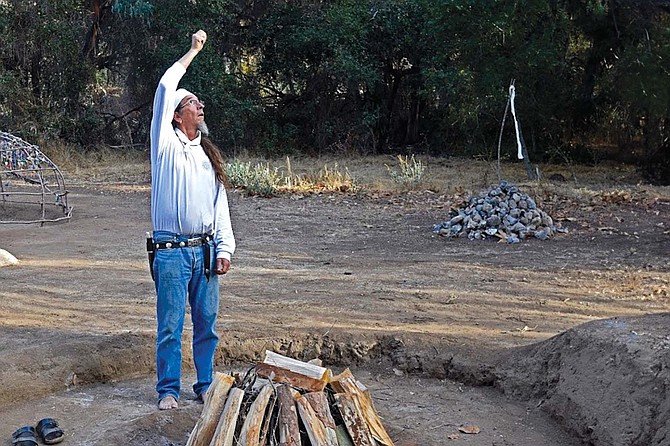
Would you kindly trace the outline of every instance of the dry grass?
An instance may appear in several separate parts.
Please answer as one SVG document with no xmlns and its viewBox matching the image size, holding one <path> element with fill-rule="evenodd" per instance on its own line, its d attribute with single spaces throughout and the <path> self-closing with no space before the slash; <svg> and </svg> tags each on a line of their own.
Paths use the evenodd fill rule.
<svg viewBox="0 0 670 446">
<path fill-rule="evenodd" d="M 331 164 L 325 163 L 320 168 L 302 168 L 300 173 L 296 172 L 293 167 L 293 163 L 289 157 L 286 157 L 286 161 L 282 169 L 284 176 L 284 184 L 278 189 L 285 192 L 306 193 L 316 191 L 345 192 L 355 192 L 358 188 L 347 167 L 340 168 L 338 160 Z"/>
<path fill-rule="evenodd" d="M 324 157 L 316 158 L 300 157 L 269 159 L 241 155 L 235 159 L 242 162 L 266 164 L 277 171 L 283 180 L 277 189 L 282 192 L 305 193 L 329 191 L 350 192 L 360 191 L 367 192 L 404 193 L 403 188 L 394 181 L 387 166 L 397 166 L 398 157 L 391 154 L 371 157 Z M 646 185 L 634 166 L 604 162 L 594 166 L 538 165 L 544 180 L 528 181 L 523 163 L 519 162 L 503 162 L 501 167 L 502 179 L 531 188 L 558 192 L 562 195 L 573 196 L 596 195 L 609 191 L 644 191 L 649 195 L 666 199 L 670 198 L 670 187 Z M 66 147 L 50 147 L 43 150 L 62 170 L 69 184 L 101 184 L 105 183 L 140 184 L 150 182 L 150 168 L 147 151 L 104 148 L 86 151 L 73 150 Z M 498 182 L 497 163 L 478 159 L 442 157 L 415 156 L 425 167 L 420 183 L 413 189 L 430 191 L 441 194 L 477 193 Z M 566 181 L 548 181 L 552 174 L 560 174 Z"/>
<path fill-rule="evenodd" d="M 150 171 L 149 156 L 147 152 L 142 150 L 116 149 L 105 146 L 84 150 L 75 149 L 65 145 L 50 145 L 40 149 L 57 165 L 64 175 L 68 183 L 74 184 L 125 183 L 150 182 Z"/>
</svg>

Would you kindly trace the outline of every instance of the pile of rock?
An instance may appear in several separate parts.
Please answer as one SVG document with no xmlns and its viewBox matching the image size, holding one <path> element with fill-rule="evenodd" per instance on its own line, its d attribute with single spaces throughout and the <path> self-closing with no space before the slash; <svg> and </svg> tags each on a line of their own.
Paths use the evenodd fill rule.
<svg viewBox="0 0 670 446">
<path fill-rule="evenodd" d="M 535 201 L 526 194 L 522 193 L 517 186 L 503 180 L 499 185 L 494 186 L 479 196 L 473 196 L 458 209 L 452 210 L 447 221 L 434 225 L 433 232 L 448 237 L 461 237 L 466 236 L 472 240 L 481 240 L 490 236 L 499 238 L 511 243 L 517 243 L 526 238 L 534 237 L 541 240 L 545 240 L 558 232 L 568 232 L 559 225 L 555 225 L 553 219 L 545 212 L 538 208 Z"/>
</svg>

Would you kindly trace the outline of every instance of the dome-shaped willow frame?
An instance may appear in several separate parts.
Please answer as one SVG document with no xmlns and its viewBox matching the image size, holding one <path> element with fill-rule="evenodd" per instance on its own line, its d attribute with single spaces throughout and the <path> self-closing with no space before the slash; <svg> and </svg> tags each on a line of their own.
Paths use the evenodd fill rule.
<svg viewBox="0 0 670 446">
<path fill-rule="evenodd" d="M 0 132 L 0 223 L 38 223 L 53 222 L 70 219 L 73 209 L 68 205 L 67 198 L 68 191 L 65 189 L 64 178 L 58 167 L 35 146 L 9 133 Z M 35 214 L 29 210 L 31 206 L 35 206 L 39 209 Z"/>
</svg>

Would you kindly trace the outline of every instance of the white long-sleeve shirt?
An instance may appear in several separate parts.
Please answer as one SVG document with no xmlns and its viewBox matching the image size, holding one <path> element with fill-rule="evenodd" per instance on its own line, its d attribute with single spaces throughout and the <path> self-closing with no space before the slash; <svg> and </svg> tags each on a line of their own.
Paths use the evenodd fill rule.
<svg viewBox="0 0 670 446">
<path fill-rule="evenodd" d="M 216 181 L 215 172 L 201 145 L 201 134 L 191 141 L 179 130 L 172 127 L 175 93 L 180 80 L 186 72 L 186 68 L 177 61 L 164 74 L 159 83 L 154 98 L 151 128 L 151 163 L 152 185 L 151 210 L 153 229 L 157 231 L 165 231 L 189 235 L 212 233 L 216 248 L 216 257 L 230 259 L 235 249 L 235 241 L 230 218 L 227 196 L 224 186 Z"/>
</svg>

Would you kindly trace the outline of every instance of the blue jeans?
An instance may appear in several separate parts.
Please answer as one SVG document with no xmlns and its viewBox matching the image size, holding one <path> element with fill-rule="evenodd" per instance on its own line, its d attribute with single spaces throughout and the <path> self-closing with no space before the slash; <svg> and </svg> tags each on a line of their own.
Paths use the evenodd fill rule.
<svg viewBox="0 0 670 446">
<path fill-rule="evenodd" d="M 193 357 L 197 375 L 197 381 L 193 386 L 193 390 L 197 396 L 206 391 L 212 381 L 214 356 L 218 340 L 215 326 L 219 302 L 219 291 L 218 276 L 212 272 L 216 261 L 212 241 L 204 249 L 210 249 L 211 269 L 212 273 L 208 282 L 204 274 L 203 261 L 203 246 L 166 249 L 157 250 L 153 266 L 157 299 L 157 330 L 156 353 L 157 391 L 159 396 L 159 400 L 170 394 L 179 400 L 182 356 L 182 336 L 187 298 L 191 309 L 191 317 L 193 325 Z M 176 243 L 187 240 L 190 236 L 161 231 L 154 231 L 154 242 L 172 241 Z"/>
</svg>

